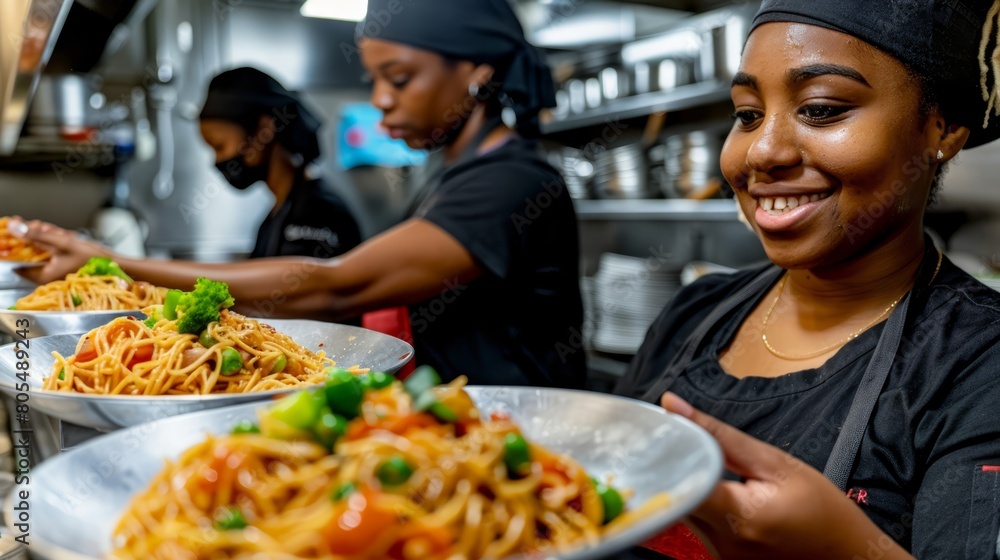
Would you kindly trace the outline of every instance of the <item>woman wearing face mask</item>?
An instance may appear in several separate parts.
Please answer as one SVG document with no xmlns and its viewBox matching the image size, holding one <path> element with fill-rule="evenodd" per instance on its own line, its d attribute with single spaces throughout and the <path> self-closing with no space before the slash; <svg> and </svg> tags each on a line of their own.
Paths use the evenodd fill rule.
<svg viewBox="0 0 1000 560">
<path fill-rule="evenodd" d="M 722 153 L 721 167 L 774 265 L 730 275 L 709 276 L 688 287 L 656 321 L 618 392 L 660 404 L 703 425 L 718 439 L 732 474 L 690 518 L 721 558 L 872 559 L 996 559 L 1000 527 L 1000 296 L 953 265 L 924 234 L 923 218 L 945 166 L 962 151 L 1000 138 L 1000 0 L 763 0 L 731 87 L 736 120 Z"/>
<path fill-rule="evenodd" d="M 220 265 L 119 259 L 130 275 L 166 286 L 189 286 L 199 274 L 228 282 L 237 301 L 248 314 L 336 319 L 390 306 L 408 305 L 418 363 L 434 366 L 446 380 L 464 374 L 475 384 L 582 387 L 586 371 L 580 340 L 582 309 L 578 280 L 579 256 L 577 225 L 572 203 L 560 174 L 547 163 L 536 140 L 539 111 L 556 103 L 551 73 L 525 35 L 507 0 L 425 0 L 401 5 L 395 0 L 371 0 L 369 18 L 358 41 L 360 57 L 373 79 L 372 103 L 384 112 L 384 124 L 394 137 L 403 138 L 412 147 L 438 150 L 443 161 L 408 220 L 334 260 L 279 259 Z M 55 279 L 102 249 L 49 226 L 34 223 L 26 235 L 54 249 L 55 257 L 45 269 L 26 272 L 38 280 Z"/>
<path fill-rule="evenodd" d="M 273 78 L 255 68 L 243 67 L 223 72 L 212 79 L 200 118 L 200 129 L 205 142 L 215 151 L 217 168 L 235 189 L 244 190 L 259 182 L 264 182 L 275 198 L 275 203 L 259 230 L 251 258 L 281 256 L 336 257 L 356 247 L 361 241 L 358 226 L 343 201 L 325 187 L 321 180 L 310 176 L 310 165 L 321 155 L 317 133 L 321 124 L 294 94 L 289 92 Z"/>
</svg>

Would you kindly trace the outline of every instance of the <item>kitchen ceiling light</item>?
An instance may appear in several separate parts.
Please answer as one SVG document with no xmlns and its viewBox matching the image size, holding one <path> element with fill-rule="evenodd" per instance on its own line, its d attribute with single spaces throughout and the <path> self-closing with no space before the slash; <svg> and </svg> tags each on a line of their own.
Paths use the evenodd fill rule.
<svg viewBox="0 0 1000 560">
<path fill-rule="evenodd" d="M 367 13 L 367 8 L 368 4 L 367 0 L 307 0 L 300 9 L 300 14 L 306 17 L 310 17 L 351 21 L 360 21 L 364 19 Z"/>
</svg>

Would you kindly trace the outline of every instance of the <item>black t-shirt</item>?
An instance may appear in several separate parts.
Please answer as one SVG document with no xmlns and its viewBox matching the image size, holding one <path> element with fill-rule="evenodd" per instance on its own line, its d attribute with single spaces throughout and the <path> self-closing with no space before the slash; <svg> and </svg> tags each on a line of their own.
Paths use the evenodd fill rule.
<svg viewBox="0 0 1000 560">
<path fill-rule="evenodd" d="M 320 180 L 307 180 L 299 178 L 284 203 L 267 217 L 260 227 L 251 258 L 286 256 L 300 256 L 322 258 L 331 258 L 345 253 L 360 244 L 361 238 L 357 223 L 342 200 L 333 193 L 328 191 Z"/>
<path fill-rule="evenodd" d="M 418 362 L 435 367 L 446 380 L 465 374 L 472 384 L 582 387 L 585 379 L 584 353 L 579 339 L 583 315 L 578 276 L 579 256 L 577 224 L 573 205 L 560 174 L 543 159 L 535 142 L 518 137 L 489 152 L 461 162 L 443 172 L 440 183 L 418 207 L 413 217 L 429 221 L 444 230 L 469 251 L 484 273 L 477 279 L 461 286 L 456 280 L 446 282 L 442 293 L 409 308 Z"/>
<path fill-rule="evenodd" d="M 1000 531 L 1000 342 L 1000 295 L 967 275 L 946 259 L 921 308 L 913 309 L 896 359 L 859 450 L 857 462 L 849 482 L 850 496 L 880 528 L 919 558 L 994 558 Z M 821 367 L 772 378 L 752 377 L 741 379 L 726 374 L 717 360 L 757 301 L 752 299 L 718 324 L 685 372 L 668 388 L 696 407 L 823 470 L 885 323 L 873 328 L 845 346 Z M 656 321 L 616 392 L 638 398 L 659 378 L 684 341 L 711 310 L 761 271 L 709 276 L 684 289 Z"/>
</svg>

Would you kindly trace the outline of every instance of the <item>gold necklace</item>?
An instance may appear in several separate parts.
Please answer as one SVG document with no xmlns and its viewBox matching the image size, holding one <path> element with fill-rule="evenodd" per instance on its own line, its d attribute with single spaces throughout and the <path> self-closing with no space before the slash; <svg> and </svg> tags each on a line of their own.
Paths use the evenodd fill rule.
<svg viewBox="0 0 1000 560">
<path fill-rule="evenodd" d="M 775 356 L 787 360 L 793 361 L 811 359 L 825 354 L 857 338 L 864 332 L 876 324 L 892 311 L 909 291 L 900 296 L 876 317 L 862 328 L 850 334 L 846 339 L 805 355 L 794 356 L 775 349 L 767 339 L 766 330 L 769 319 L 780 298 L 788 277 L 786 273 L 779 284 L 776 296 L 768 309 L 762 322 L 761 338 L 766 349 Z M 939 250 L 939 256 L 935 270 L 929 284 L 933 283 L 940 269 L 943 259 L 943 253 Z"/>
</svg>

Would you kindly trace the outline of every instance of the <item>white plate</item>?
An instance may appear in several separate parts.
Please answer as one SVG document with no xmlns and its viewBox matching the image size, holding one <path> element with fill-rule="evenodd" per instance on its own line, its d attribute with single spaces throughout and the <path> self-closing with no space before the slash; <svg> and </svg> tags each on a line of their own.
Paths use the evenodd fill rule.
<svg viewBox="0 0 1000 560">
<path fill-rule="evenodd" d="M 569 454 L 598 479 L 613 473 L 616 486 L 635 491 L 627 506 L 633 508 L 662 492 L 670 493 L 671 501 L 627 529 L 589 549 L 581 549 L 559 557 L 565 560 L 593 560 L 607 558 L 649 538 L 682 519 L 706 498 L 718 482 L 722 469 L 722 456 L 716 443 L 706 432 L 686 420 L 647 403 L 619 397 L 579 391 L 525 388 L 469 387 L 469 393 L 483 412 L 508 411 L 529 440 Z M 31 551 L 44 559 L 99 559 L 110 552 L 113 529 L 133 495 L 147 487 L 167 459 L 174 459 L 191 446 L 203 441 L 206 433 L 225 434 L 241 419 L 253 419 L 260 403 L 176 417 L 103 436 L 43 463 L 30 473 Z M 10 500 L 4 509 L 9 526 L 13 518 Z M 20 486 L 11 492 L 11 500 L 15 497 Z"/>
<path fill-rule="evenodd" d="M 270 398 L 276 395 L 294 391 L 289 389 L 237 394 L 137 396 L 127 395 L 102 395 L 42 390 L 43 379 L 52 371 L 55 359 L 52 352 L 67 356 L 74 354 L 80 334 L 51 336 L 30 340 L 28 344 L 11 344 L 0 347 L 0 390 L 13 398 L 17 396 L 19 381 L 15 347 L 27 348 L 30 366 L 28 382 L 31 408 L 67 422 L 103 431 L 108 431 L 192 412 L 229 406 Z M 341 367 L 357 366 L 390 373 L 397 371 L 413 357 L 413 348 L 405 342 L 385 334 L 353 326 L 305 320 L 263 320 L 278 331 L 289 336 L 299 344 L 315 352 L 322 350 Z"/>
<path fill-rule="evenodd" d="M 47 262 L 28 262 L 18 261 L 0 260 L 0 274 L 20 269 L 41 267 L 47 264 Z"/>
</svg>

